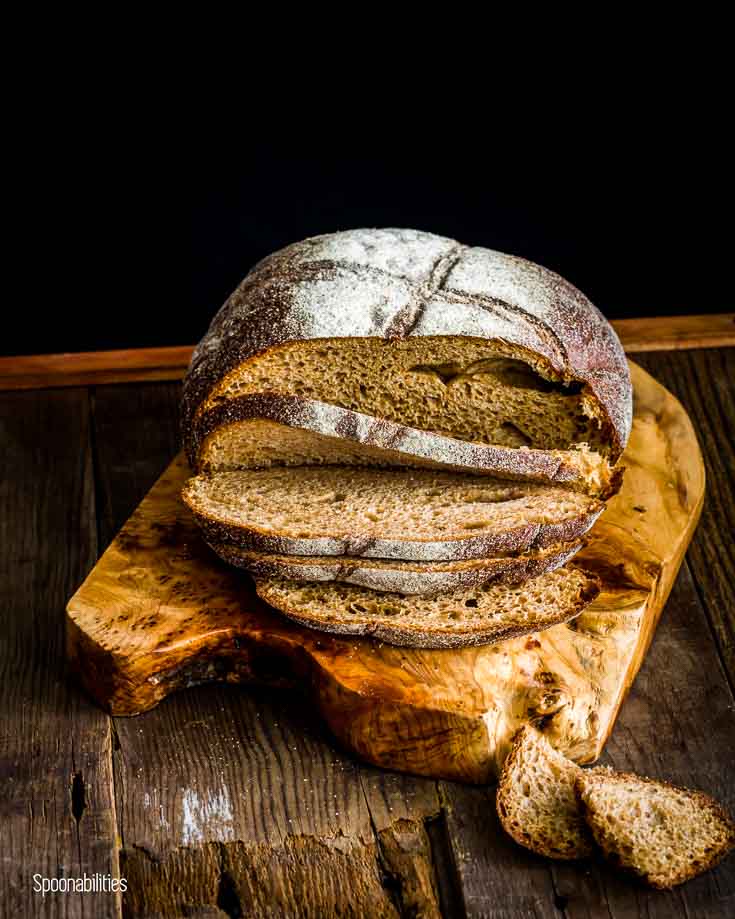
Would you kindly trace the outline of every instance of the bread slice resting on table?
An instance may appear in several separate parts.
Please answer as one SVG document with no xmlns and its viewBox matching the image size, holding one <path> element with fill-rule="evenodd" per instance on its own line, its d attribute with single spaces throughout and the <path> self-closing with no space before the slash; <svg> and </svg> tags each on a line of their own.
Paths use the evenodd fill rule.
<svg viewBox="0 0 735 919">
<path fill-rule="evenodd" d="M 548 740 L 531 725 L 525 725 L 516 735 L 502 769 L 496 796 L 497 813 L 504 829 L 518 843 L 543 856 L 558 859 L 577 859 L 599 854 L 616 867 L 654 887 L 667 890 L 712 868 L 735 847 L 735 822 L 715 800 L 700 792 L 605 767 L 581 768 L 552 748 Z"/>
</svg>

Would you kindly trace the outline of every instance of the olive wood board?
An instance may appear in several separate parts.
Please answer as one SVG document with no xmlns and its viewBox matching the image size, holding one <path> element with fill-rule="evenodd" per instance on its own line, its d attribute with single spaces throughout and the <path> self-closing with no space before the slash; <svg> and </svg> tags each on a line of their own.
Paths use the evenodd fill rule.
<svg viewBox="0 0 735 919">
<path fill-rule="evenodd" d="M 481 784 L 494 778 L 517 728 L 529 720 L 540 726 L 554 746 L 583 764 L 599 757 L 623 699 L 640 666 L 698 520 L 704 496 L 706 474 L 691 420 L 675 397 L 633 362 L 634 426 L 623 460 L 626 470 L 623 487 L 596 524 L 578 561 L 600 574 L 604 589 L 592 605 L 573 621 L 495 645 L 456 650 L 414 650 L 382 644 L 368 638 L 337 637 L 302 627 L 271 610 L 256 596 L 249 576 L 220 562 L 204 542 L 178 493 L 190 472 L 182 454 L 172 462 L 110 545 L 67 606 L 67 651 L 71 668 L 92 697 L 115 716 L 145 712 L 173 691 L 211 681 L 253 682 L 305 692 L 339 743 L 367 761 L 386 768 Z"/>
</svg>

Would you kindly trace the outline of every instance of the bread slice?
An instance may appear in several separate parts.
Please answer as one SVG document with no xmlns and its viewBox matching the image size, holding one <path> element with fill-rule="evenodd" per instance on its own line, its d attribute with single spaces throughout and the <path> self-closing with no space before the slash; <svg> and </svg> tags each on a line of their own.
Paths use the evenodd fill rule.
<svg viewBox="0 0 735 919">
<path fill-rule="evenodd" d="M 285 345 L 242 365 L 215 389 L 207 407 L 242 394 L 270 392 L 303 396 L 418 428 L 480 443 L 563 450 L 583 441 L 602 453 L 610 450 L 578 386 L 544 378 L 529 364 L 519 359 L 519 352 L 485 341 L 449 337 L 442 339 L 420 339 L 387 345 L 381 341 L 361 338 L 308 341 Z"/>
<path fill-rule="evenodd" d="M 713 867 L 735 846 L 735 824 L 719 804 L 704 794 L 627 773 L 618 773 L 602 767 L 590 770 L 580 770 L 575 785 L 587 824 L 605 857 L 615 865 L 631 872 L 655 888 L 667 889 L 682 883 Z"/>
<path fill-rule="evenodd" d="M 452 469 L 512 479 L 565 484 L 593 495 L 607 498 L 619 489 L 623 470 L 611 466 L 607 458 L 583 445 L 571 450 L 548 450 L 530 449 L 519 438 L 513 446 L 470 442 L 415 428 L 304 397 L 267 393 L 247 395 L 230 399 L 199 417 L 188 440 L 191 467 L 207 473 L 284 465 L 360 465 L 382 467 L 415 467 Z"/>
<path fill-rule="evenodd" d="M 543 856 L 558 859 L 578 859 L 591 855 L 594 847 L 592 835 L 583 818 L 575 792 L 575 781 L 583 770 L 551 747 L 547 739 L 531 725 L 526 725 L 516 734 L 502 770 L 496 796 L 496 807 L 503 828 L 519 844 Z"/>
<path fill-rule="evenodd" d="M 276 554 L 244 549 L 225 543 L 211 543 L 211 548 L 227 563 L 247 570 L 255 576 L 321 582 L 337 581 L 384 592 L 397 592 L 408 595 L 432 596 L 477 587 L 489 582 L 520 583 L 562 566 L 575 555 L 584 544 L 582 539 L 529 552 L 519 556 L 502 556 L 461 561 L 444 561 L 424 562 L 332 556 L 303 556 Z"/>
<path fill-rule="evenodd" d="M 513 637 L 542 630 L 578 615 L 598 594 L 600 587 L 595 577 L 575 567 L 564 567 L 519 585 L 487 584 L 431 598 L 373 591 L 369 589 L 341 583 L 315 583 L 272 578 L 255 578 L 258 595 L 276 609 L 303 625 L 322 631 L 353 635 L 369 635 L 391 644 L 416 648 L 451 648 L 500 642 Z"/>
<path fill-rule="evenodd" d="M 378 470 L 328 466 L 322 467 L 275 468 L 193 477 L 181 493 L 210 542 L 228 542 L 245 548 L 297 555 L 340 555 L 425 561 L 471 559 L 518 553 L 580 538 L 592 525 L 604 508 L 602 503 L 583 494 L 548 485 L 507 482 L 452 473 L 421 470 Z"/>
</svg>

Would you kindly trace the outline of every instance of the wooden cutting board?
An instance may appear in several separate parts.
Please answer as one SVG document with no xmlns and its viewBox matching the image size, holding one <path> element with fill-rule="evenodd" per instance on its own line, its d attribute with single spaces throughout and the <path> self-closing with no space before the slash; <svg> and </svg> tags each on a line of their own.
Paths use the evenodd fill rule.
<svg viewBox="0 0 735 919">
<path fill-rule="evenodd" d="M 70 665 L 89 693 L 112 714 L 130 715 L 145 711 L 175 690 L 214 680 L 256 682 L 310 694 L 317 709 L 339 742 L 362 758 L 380 766 L 430 776 L 480 783 L 493 779 L 516 729 L 529 719 L 542 728 L 554 745 L 581 763 L 596 760 L 612 728 L 618 709 L 640 666 L 699 517 L 705 489 L 704 466 L 693 427 L 681 404 L 646 372 L 631 362 L 635 398 L 633 429 L 623 461 L 627 468 L 623 487 L 593 529 L 589 545 L 578 558 L 602 576 L 603 592 L 576 621 L 494 646 L 448 651 L 408 650 L 361 639 L 339 638 L 303 628 L 274 612 L 258 599 L 246 574 L 224 566 L 203 542 L 178 492 L 190 472 L 182 455 L 173 461 L 108 548 L 67 606 L 67 643 Z"/>
</svg>

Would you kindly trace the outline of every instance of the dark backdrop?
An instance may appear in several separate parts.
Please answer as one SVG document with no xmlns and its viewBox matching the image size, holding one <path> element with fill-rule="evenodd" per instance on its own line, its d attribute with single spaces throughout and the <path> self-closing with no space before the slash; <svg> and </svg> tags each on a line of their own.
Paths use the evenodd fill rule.
<svg viewBox="0 0 735 919">
<path fill-rule="evenodd" d="M 2 340 L 2 353 L 34 353 L 193 343 L 203 334 L 212 315 L 253 263 L 271 251 L 306 236 L 357 226 L 410 226 L 522 255 L 548 266 L 578 285 L 609 317 L 715 312 L 732 308 L 730 288 L 732 185 L 727 150 L 705 131 L 679 130 L 675 122 L 665 136 L 613 122 L 592 134 L 556 127 L 516 141 L 512 132 L 470 141 L 458 135 L 444 145 L 416 130 L 411 138 L 371 133 L 371 144 L 336 137 L 317 145 L 318 124 L 308 136 L 265 139 L 256 132 L 234 142 L 223 127 L 208 134 L 205 155 L 200 144 L 180 142 L 164 151 L 143 132 L 91 146 L 76 160 L 73 178 L 54 177 L 64 199 L 50 215 L 46 232 L 65 246 L 64 267 L 55 282 L 41 284 L 31 277 L 13 328 Z"/>
</svg>

